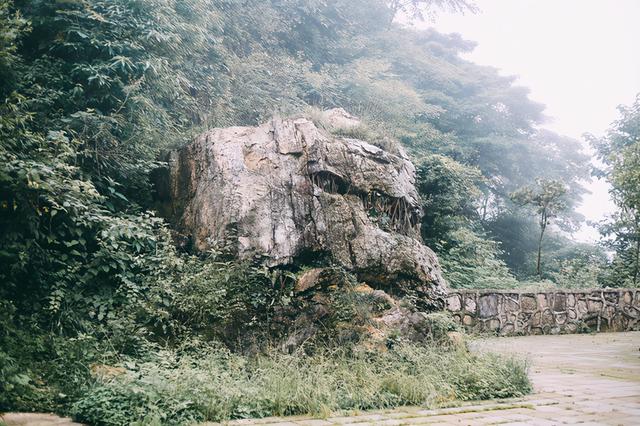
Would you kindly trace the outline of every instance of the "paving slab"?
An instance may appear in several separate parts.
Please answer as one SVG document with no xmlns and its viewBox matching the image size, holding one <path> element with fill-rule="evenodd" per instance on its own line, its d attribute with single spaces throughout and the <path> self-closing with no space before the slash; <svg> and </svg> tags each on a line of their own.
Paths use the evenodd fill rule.
<svg viewBox="0 0 640 426">
<path fill-rule="evenodd" d="M 75 423 L 71 419 L 57 416 L 58 415 L 47 413 L 6 413 L 4 414 L 0 413 L 0 420 L 4 422 L 8 426 L 83 426 L 79 423 Z"/>
</svg>

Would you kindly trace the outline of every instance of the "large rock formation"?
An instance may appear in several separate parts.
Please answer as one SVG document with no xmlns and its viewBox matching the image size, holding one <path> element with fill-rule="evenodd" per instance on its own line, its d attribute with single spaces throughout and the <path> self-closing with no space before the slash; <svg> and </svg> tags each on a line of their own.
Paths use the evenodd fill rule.
<svg viewBox="0 0 640 426">
<path fill-rule="evenodd" d="M 317 127 L 311 119 L 303 117 L 288 119 L 275 118 L 259 127 L 235 127 L 215 129 L 203 134 L 188 146 L 168 154 L 168 167 L 156 174 L 156 187 L 162 205 L 161 210 L 188 239 L 196 250 L 206 250 L 214 246 L 231 247 L 241 259 L 262 256 L 271 266 L 287 264 L 314 256 L 324 256 L 352 271 L 371 285 L 401 292 L 413 291 L 430 307 L 442 307 L 445 293 L 445 285 L 435 254 L 422 243 L 419 232 L 421 213 L 414 183 L 415 168 L 401 149 L 394 155 L 364 141 L 332 135 L 331 131 L 360 125 L 357 120 L 342 110 L 324 112 L 324 127 Z"/>
</svg>

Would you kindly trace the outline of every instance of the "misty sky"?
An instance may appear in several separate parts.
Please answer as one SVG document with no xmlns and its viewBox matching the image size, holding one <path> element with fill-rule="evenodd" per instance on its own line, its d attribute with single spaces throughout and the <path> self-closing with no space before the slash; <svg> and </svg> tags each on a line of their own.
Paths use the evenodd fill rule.
<svg viewBox="0 0 640 426">
<path fill-rule="evenodd" d="M 640 0 L 476 0 L 480 13 L 461 15 L 440 13 L 432 25 L 442 32 L 458 32 L 466 39 L 477 41 L 478 46 L 467 58 L 479 64 L 495 66 L 504 74 L 520 76 L 518 83 L 531 88 L 531 98 L 546 104 L 549 120 L 544 126 L 560 133 L 580 139 L 583 133 L 603 134 L 617 115 L 617 105 L 632 103 L 640 89 Z M 579 211 L 591 220 L 597 220 L 613 208 L 609 199 L 605 183 L 596 181 L 589 185 L 592 194 L 587 195 Z M 597 239 L 597 233 L 593 228 L 581 230 L 575 237 L 581 240 Z"/>
</svg>

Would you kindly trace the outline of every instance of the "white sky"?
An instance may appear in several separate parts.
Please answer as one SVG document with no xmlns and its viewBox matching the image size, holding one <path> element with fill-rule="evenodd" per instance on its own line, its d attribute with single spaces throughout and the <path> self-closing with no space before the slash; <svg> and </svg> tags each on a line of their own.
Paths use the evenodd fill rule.
<svg viewBox="0 0 640 426">
<path fill-rule="evenodd" d="M 465 56 L 474 62 L 499 68 L 504 75 L 519 75 L 518 83 L 531 88 L 531 99 L 547 104 L 546 114 L 551 119 L 543 126 L 560 133 L 580 139 L 585 132 L 601 136 L 617 117 L 617 105 L 631 104 L 640 90 L 640 0 L 476 0 L 480 13 L 463 15 L 440 13 L 432 24 L 439 32 L 458 32 L 466 39 L 476 41 L 478 45 L 473 53 Z M 595 181 L 588 186 L 592 193 L 587 195 L 579 211 L 590 220 L 598 220 L 613 209 L 604 182 Z M 593 228 L 585 227 L 574 236 L 583 241 L 595 240 L 599 236 Z"/>
</svg>

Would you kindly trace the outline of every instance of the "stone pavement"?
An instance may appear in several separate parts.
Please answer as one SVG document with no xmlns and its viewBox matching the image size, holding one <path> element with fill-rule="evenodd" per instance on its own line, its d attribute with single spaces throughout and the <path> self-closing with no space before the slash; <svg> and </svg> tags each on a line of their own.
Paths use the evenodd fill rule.
<svg viewBox="0 0 640 426">
<path fill-rule="evenodd" d="M 414 407 L 407 407 L 389 411 L 366 412 L 321 419 L 305 417 L 268 418 L 257 420 L 239 420 L 226 423 L 230 425 L 298 426 L 352 425 L 357 426 L 380 425 L 416 425 L 420 424 L 439 425 L 550 425 L 571 424 L 592 425 L 640 425 L 640 332 L 606 333 L 590 335 L 553 335 L 482 339 L 471 343 L 472 350 L 520 354 L 528 358 L 531 366 L 530 375 L 534 385 L 534 393 L 524 398 L 483 402 L 451 408 L 430 410 Z"/>
<path fill-rule="evenodd" d="M 82 424 L 73 422 L 72 419 L 60 417 L 54 414 L 42 413 L 8 413 L 4 414 L 0 414 L 0 425 L 2 421 L 8 426 L 83 426 Z"/>
<path fill-rule="evenodd" d="M 381 425 L 417 425 L 421 424 L 440 425 L 550 425 L 571 424 L 594 425 L 640 425 L 640 332 L 606 333 L 592 335 L 556 335 L 482 339 L 471 343 L 472 350 L 520 354 L 527 357 L 531 364 L 530 374 L 535 390 L 533 394 L 523 398 L 475 403 L 449 408 L 430 410 L 417 407 L 405 407 L 394 410 L 364 412 L 325 418 L 294 417 L 231 421 L 227 425 L 300 426 L 351 425 L 356 426 Z M 14 413 L 2 418 L 8 426 L 23 425 L 39 426 L 76 425 L 66 419 L 44 414 Z"/>
</svg>

